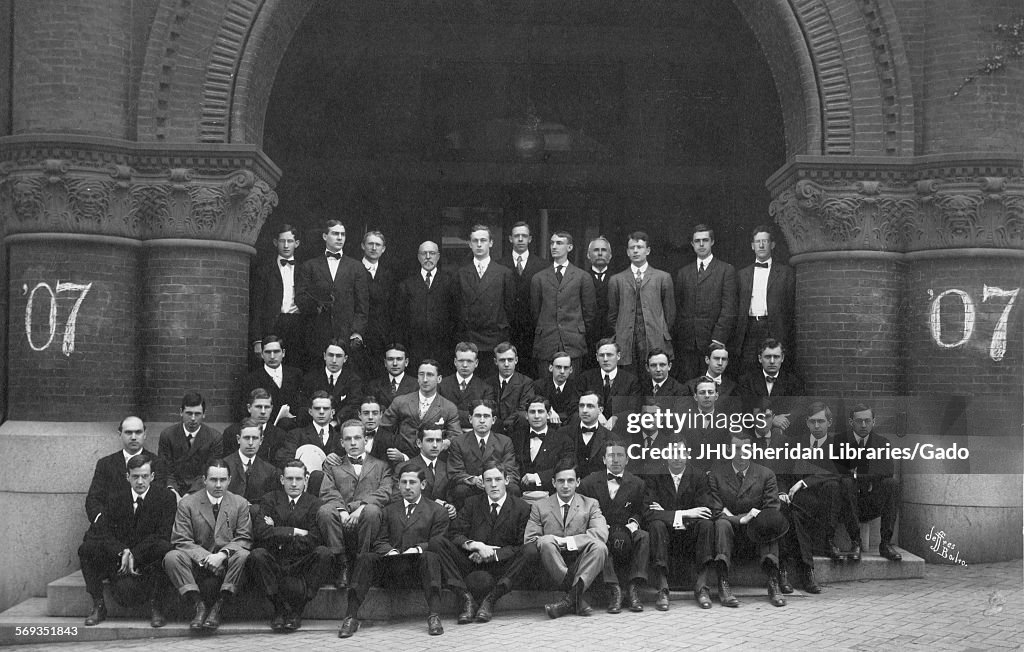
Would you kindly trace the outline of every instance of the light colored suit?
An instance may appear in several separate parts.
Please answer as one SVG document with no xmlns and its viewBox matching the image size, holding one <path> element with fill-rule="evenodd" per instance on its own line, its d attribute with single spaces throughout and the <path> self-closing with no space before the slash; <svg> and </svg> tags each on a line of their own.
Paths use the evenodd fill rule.
<svg viewBox="0 0 1024 652">
<path fill-rule="evenodd" d="M 668 273 L 648 266 L 641 285 L 640 295 L 648 350 L 661 347 L 671 358 L 673 351 L 670 326 L 674 323 L 676 308 L 673 281 Z M 634 324 L 636 307 L 635 280 L 631 267 L 611 277 L 608 290 L 608 318 L 610 326 L 615 330 L 615 338 L 621 349 L 620 365 L 645 365 L 647 360 L 633 361 Z"/>
<path fill-rule="evenodd" d="M 226 491 L 221 500 L 218 517 L 214 520 L 213 507 L 208 494 L 205 489 L 182 498 L 178 504 L 170 543 L 176 548 L 168 552 L 164 559 L 164 568 L 169 578 L 181 594 L 199 590 L 194 574 L 194 568 L 209 555 L 227 550 L 231 554 L 224 565 L 226 569 L 220 590 L 236 592 L 252 542 L 252 527 L 248 502 L 242 497 Z"/>
<path fill-rule="evenodd" d="M 570 264 L 566 264 L 560 283 L 553 265 L 548 265 L 531 279 L 531 309 L 536 324 L 533 348 L 534 359 L 546 361 L 551 360 L 556 352 L 564 351 L 572 358 L 584 357 L 587 351 L 587 333 L 594 328 L 594 319 L 596 311 L 596 294 L 593 282 L 586 272 Z"/>
<path fill-rule="evenodd" d="M 389 464 L 364 453 L 361 473 L 357 474 L 355 468 L 346 456 L 341 464 L 325 468 L 319 496 L 323 503 L 317 514 L 317 522 L 332 553 L 339 554 L 345 550 L 344 530 L 340 515 L 342 511 L 349 514 L 365 504 L 357 526 L 359 550 L 366 551 L 374 543 L 379 532 L 381 519 L 381 511 L 390 501 L 395 487 Z"/>
<path fill-rule="evenodd" d="M 409 394 L 396 396 L 381 417 L 380 426 L 393 432 L 411 442 L 415 442 L 418 429 L 424 424 L 434 424 L 444 429 L 446 438 L 458 436 L 462 431 L 460 424 L 458 409 L 453 403 L 437 393 L 423 417 L 419 417 L 419 390 Z M 408 457 L 418 454 L 418 450 Z"/>
<path fill-rule="evenodd" d="M 524 543 L 536 545 L 543 565 L 551 578 L 558 583 L 572 586 L 582 580 L 586 589 L 603 570 L 608 554 L 606 544 L 609 532 L 607 523 L 597 500 L 577 494 L 573 496 L 564 524 L 559 498 L 556 493 L 533 504 L 529 520 L 524 533 Z M 571 578 L 565 577 L 569 570 L 564 555 L 569 551 L 560 549 L 554 537 L 571 537 L 578 553 Z"/>
</svg>

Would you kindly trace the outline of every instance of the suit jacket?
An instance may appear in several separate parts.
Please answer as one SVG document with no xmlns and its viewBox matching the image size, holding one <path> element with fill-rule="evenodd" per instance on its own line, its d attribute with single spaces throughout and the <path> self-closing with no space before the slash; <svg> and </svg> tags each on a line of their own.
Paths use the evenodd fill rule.
<svg viewBox="0 0 1024 652">
<path fill-rule="evenodd" d="M 612 276 L 610 269 L 606 269 L 603 275 L 603 281 L 600 275 L 594 273 L 589 265 L 585 271 L 593 283 L 595 291 L 595 311 L 594 328 L 587 331 L 588 346 L 592 349 L 596 348 L 596 343 L 605 337 L 611 337 L 615 335 L 614 327 L 609 324 L 608 313 L 608 293 L 609 283 Z"/>
<path fill-rule="evenodd" d="M 449 538 L 460 548 L 466 541 L 479 541 L 491 546 L 497 547 L 496 560 L 500 562 L 512 557 L 524 546 L 524 534 L 531 510 L 529 503 L 508 494 L 496 518 L 492 520 L 490 513 L 490 498 L 486 495 L 476 495 L 468 497 L 450 529 Z"/>
<path fill-rule="evenodd" d="M 345 453 L 341 444 L 341 440 L 340 429 L 332 426 L 327 427 L 329 433 L 327 442 L 325 445 L 314 423 L 307 426 L 293 430 L 290 434 L 295 442 L 297 449 L 304 445 L 313 445 L 318 447 L 327 455 L 334 453 L 344 456 Z M 375 443 L 374 451 L 376 451 L 376 440 Z"/>
<path fill-rule="evenodd" d="M 642 387 L 642 392 L 643 398 L 653 397 L 659 408 L 682 412 L 685 408 L 683 399 L 692 398 L 693 392 L 687 392 L 687 388 L 681 383 L 669 375 L 659 389 L 657 395 L 653 395 L 653 383 L 645 383 Z"/>
<path fill-rule="evenodd" d="M 409 349 L 409 355 L 414 364 L 423 359 L 430 358 L 438 360 L 449 359 L 454 348 L 456 328 L 458 322 L 460 289 L 457 277 L 435 267 L 429 290 L 421 275 L 421 269 L 401 282 L 398 291 L 398 305 L 403 307 L 401 318 L 396 320 L 396 334 L 402 334 L 401 340 Z"/>
<path fill-rule="evenodd" d="M 302 392 L 302 371 L 296 368 L 282 365 L 282 386 L 278 387 L 261 364 L 256 370 L 246 375 L 240 389 L 244 402 L 247 402 L 249 394 L 253 389 L 262 388 L 268 391 L 273 401 L 273 409 L 270 416 L 269 423 L 274 424 L 281 407 L 286 404 L 290 406 L 290 410 L 293 415 L 301 415 L 304 404 Z M 247 412 L 243 409 L 238 414 L 238 418 L 244 418 Z"/>
<path fill-rule="evenodd" d="M 645 525 L 654 521 L 664 522 L 670 529 L 674 521 L 676 510 L 684 510 L 707 505 L 708 491 L 706 475 L 697 471 L 688 464 L 684 471 L 677 491 L 667 467 L 662 473 L 649 475 L 646 479 L 646 492 L 645 503 L 648 505 L 657 502 L 664 510 L 648 510 L 645 516 Z"/>
<path fill-rule="evenodd" d="M 580 394 L 575 379 L 570 376 L 564 385 L 561 394 L 557 392 L 552 378 L 548 376 L 534 381 L 531 387 L 534 396 L 546 398 L 550 402 L 551 406 L 560 417 L 563 424 L 572 419 L 578 414 Z"/>
<path fill-rule="evenodd" d="M 452 438 L 462 434 L 457 407 L 438 393 L 421 420 L 419 413 L 419 394 L 418 390 L 413 393 L 396 397 L 382 415 L 380 424 L 382 428 L 389 430 L 415 446 L 417 432 L 422 424 L 433 424 L 445 430 L 446 437 Z M 418 446 L 409 458 L 418 453 Z"/>
<path fill-rule="evenodd" d="M 604 469 L 603 455 L 605 443 L 612 438 L 612 432 L 599 425 L 588 445 L 583 442 L 580 419 L 576 417 L 567 425 L 563 425 L 561 431 L 571 440 L 573 449 L 575 453 L 577 462 L 577 473 L 584 478 L 592 472 Z"/>
<path fill-rule="evenodd" d="M 725 518 L 735 525 L 739 525 L 739 517 L 753 508 L 762 509 L 778 509 L 780 505 L 777 483 L 774 473 L 765 467 L 752 462 L 746 472 L 741 486 L 730 461 L 717 463 L 708 474 L 709 493 L 707 506 L 711 509 L 714 518 Z M 723 516 L 723 508 L 728 508 L 733 516 Z"/>
<path fill-rule="evenodd" d="M 251 503 L 255 503 L 266 493 L 274 490 L 275 486 L 279 486 L 280 471 L 273 465 L 256 456 L 247 477 L 240 455 L 237 451 L 224 458 L 228 466 L 231 478 L 228 488 L 229 492 L 243 497 Z"/>
<path fill-rule="evenodd" d="M 324 545 L 317 519 L 317 513 L 322 503 L 317 497 L 304 492 L 299 496 L 296 506 L 292 509 L 287 495 L 281 487 L 265 494 L 257 501 L 258 513 L 253 517 L 254 547 L 264 548 L 273 553 L 278 559 L 289 560 L 300 558 L 312 551 L 319 545 Z M 307 530 L 309 535 L 295 536 L 294 532 L 296 528 Z M 262 517 L 271 517 L 274 524 L 269 526 Z"/>
<path fill-rule="evenodd" d="M 531 543 L 544 535 L 550 535 L 573 538 L 577 547 L 581 547 L 590 541 L 608 542 L 608 525 L 597 500 L 577 493 L 572 498 L 569 511 L 564 526 L 560 506 L 559 497 L 555 494 L 534 503 L 524 533 L 524 543 Z"/>
<path fill-rule="evenodd" d="M 531 308 L 536 326 L 533 347 L 533 357 L 542 360 L 551 360 L 556 352 L 563 351 L 574 357 L 584 357 L 587 353 L 587 332 L 594 328 L 596 300 L 593 284 L 584 271 L 569 263 L 563 270 L 563 279 L 559 282 L 553 265 L 548 264 L 534 276 L 531 282 Z"/>
<path fill-rule="evenodd" d="M 358 476 L 346 455 L 342 463 L 324 468 L 324 476 L 320 491 L 320 499 L 324 504 L 350 512 L 355 511 L 359 506 L 366 504 L 382 507 L 390 502 L 394 491 L 394 479 L 388 464 L 372 456 L 364 455 L 362 471 Z"/>
<path fill-rule="evenodd" d="M 884 478 L 893 476 L 895 472 L 895 466 L 892 460 L 887 458 L 883 455 L 877 455 L 878 459 L 869 460 L 864 452 L 859 459 L 841 460 L 836 462 L 847 473 L 851 474 L 855 472 L 859 483 L 870 483 Z M 873 432 L 869 434 L 866 448 L 878 451 L 884 450 L 891 443 L 884 437 Z M 857 443 L 855 434 L 850 430 L 838 434 L 835 438 L 835 445 L 847 445 L 856 448 L 863 448 Z"/>
<path fill-rule="evenodd" d="M 427 479 L 422 492 L 424 497 L 433 500 L 439 500 L 448 501 L 449 479 L 449 472 L 447 462 L 439 457 L 434 463 L 433 479 L 421 454 L 418 454 L 414 456 L 410 456 L 409 465 L 418 470 L 424 470 Z"/>
<path fill-rule="evenodd" d="M 250 549 L 252 541 L 252 526 L 248 500 L 226 491 L 222 497 L 218 518 L 214 519 L 212 505 L 205 489 L 182 498 L 178 503 L 171 538 L 171 544 L 188 555 L 195 562 L 200 562 L 207 556 L 223 550 L 237 551 Z"/>
<path fill-rule="evenodd" d="M 721 382 L 718 388 L 719 400 L 726 398 L 735 398 L 739 396 L 739 387 L 736 381 L 723 374 L 721 377 Z M 683 390 L 686 396 L 692 397 L 695 396 L 698 382 L 704 377 L 700 376 L 687 380 L 683 385 Z"/>
<path fill-rule="evenodd" d="M 677 272 L 675 279 L 675 290 L 677 306 L 675 332 L 676 345 L 685 349 L 694 349 L 704 352 L 713 339 L 727 346 L 731 340 L 737 318 L 736 273 L 732 265 L 715 256 L 702 273 L 698 275 L 696 262 L 688 263 Z"/>
<path fill-rule="evenodd" d="M 262 340 L 266 335 L 271 334 L 275 321 L 280 313 L 284 290 L 281 268 L 276 252 L 273 256 L 259 261 L 252 274 L 250 298 L 251 326 L 250 341 Z M 293 275 L 293 281 L 297 273 L 297 263 Z M 294 346 L 299 343 L 286 342 L 289 346 Z"/>
<path fill-rule="evenodd" d="M 635 375 L 621 369 L 617 370 L 616 377 L 612 382 L 610 390 L 604 389 L 603 371 L 598 367 L 584 372 L 576 379 L 580 395 L 589 392 L 595 392 L 602 396 L 604 407 L 604 414 L 612 415 L 624 412 L 639 412 L 641 401 L 641 390 L 639 382 Z"/>
<path fill-rule="evenodd" d="M 368 292 L 367 324 L 365 333 L 360 331 L 368 348 L 372 351 L 382 352 L 385 345 L 395 340 L 394 324 L 395 320 L 394 310 L 403 305 L 395 302 L 395 296 L 399 282 L 396 273 L 389 267 L 379 262 L 375 276 L 371 276 L 368 270 L 363 265 L 363 270 Z M 361 267 L 362 262 L 358 261 Z"/>
<path fill-rule="evenodd" d="M 410 517 L 406 518 L 404 500 L 400 499 L 384 507 L 380 532 L 377 541 L 372 547 L 372 551 L 383 556 L 392 550 L 403 551 L 411 547 L 419 546 L 423 552 L 429 551 L 429 540 L 446 533 L 449 523 L 447 510 L 431 500 L 421 496 Z"/>
<path fill-rule="evenodd" d="M 392 377 L 388 374 L 371 382 L 368 388 L 368 394 L 376 397 L 380 402 L 380 406 L 382 410 L 386 410 L 395 397 L 417 392 L 419 387 L 416 377 L 416 370 L 411 373 L 407 370 L 398 386 L 397 392 L 393 393 L 391 387 Z"/>
<path fill-rule="evenodd" d="M 329 381 L 328 373 L 323 365 L 318 366 L 304 375 L 301 382 L 302 404 L 299 411 L 293 409 L 293 413 L 297 415 L 299 424 L 306 425 L 311 424 L 311 418 L 306 410 L 311 405 L 312 394 L 318 391 L 326 391 L 335 399 L 336 417 L 340 424 L 349 419 L 357 418 L 360 402 L 364 395 L 362 378 L 349 367 L 345 366 L 336 377 L 333 386 Z"/>
<path fill-rule="evenodd" d="M 775 382 L 770 396 L 773 398 L 779 396 L 800 397 L 805 395 L 805 387 L 801 377 L 782 368 L 779 373 Z M 763 372 L 758 369 L 742 375 L 737 381 L 739 395 L 745 397 L 760 397 L 769 396 Z M 781 410 L 775 409 L 776 414 Z"/>
<path fill-rule="evenodd" d="M 500 377 L 496 375 L 486 380 L 494 392 L 497 408 L 497 414 L 493 430 L 505 434 L 511 434 L 518 423 L 525 422 L 525 413 L 531 400 L 535 396 L 532 388 L 533 380 L 516 370 L 510 377 L 505 385 L 504 389 L 501 388 Z"/>
<path fill-rule="evenodd" d="M 509 478 L 511 485 L 517 485 L 520 476 L 516 460 L 515 449 L 511 439 L 504 435 L 492 432 L 488 435 L 487 442 L 482 452 L 479 446 L 475 432 L 467 432 L 454 438 L 449 448 L 448 470 L 451 483 L 463 483 L 468 477 L 481 475 L 484 463 L 492 458 L 502 464 Z"/>
<path fill-rule="evenodd" d="M 647 490 L 644 480 L 626 471 L 623 473 L 615 498 L 611 499 L 608 488 L 607 469 L 593 472 L 582 480 L 578 490 L 580 494 L 596 499 L 608 524 L 609 528 L 624 527 L 628 521 L 633 520 L 641 525 L 648 510 L 649 503 L 645 501 Z"/>
<path fill-rule="evenodd" d="M 295 454 L 297 447 L 296 438 L 292 431 L 285 431 L 268 423 L 263 427 L 263 441 L 257 453 L 257 457 L 270 463 L 280 469 L 289 461 L 295 458 Z M 228 426 L 221 437 L 223 455 L 227 456 L 239 449 L 237 438 L 241 429 L 240 423 L 235 423 Z"/>
<path fill-rule="evenodd" d="M 523 491 L 545 491 L 552 494 L 554 488 L 552 482 L 554 466 L 565 457 L 575 457 L 576 454 L 573 441 L 569 436 L 554 428 L 549 426 L 537 454 L 534 459 L 530 459 L 531 428 L 528 424 L 524 423 L 517 426 L 512 434 L 512 439 L 518 467 L 520 471 L 520 478 L 529 473 L 535 473 L 540 475 L 540 485 L 527 485 L 524 481 L 520 480 L 520 486 Z"/>
<path fill-rule="evenodd" d="M 201 489 L 206 471 L 203 467 L 209 459 L 222 457 L 224 453 L 221 433 L 204 424 L 198 430 L 191 449 L 185 436 L 183 424 L 179 423 L 164 429 L 159 436 L 158 453 L 160 461 L 156 483 L 174 489 L 181 495 Z"/>
<path fill-rule="evenodd" d="M 86 497 L 85 506 L 90 525 L 94 522 L 96 518 L 104 509 L 109 498 L 120 492 L 131 492 L 131 487 L 126 477 L 127 469 L 123 452 L 120 450 L 112 454 L 101 458 L 97 461 Z"/>
<path fill-rule="evenodd" d="M 516 268 L 514 251 L 511 256 L 499 262 L 513 271 L 515 281 L 514 286 L 514 298 L 512 310 L 510 317 L 511 341 L 516 347 L 520 358 L 534 358 L 533 348 L 536 321 L 531 309 L 531 289 L 533 277 L 548 266 L 549 262 L 538 255 L 531 253 L 524 266 L 523 274 L 519 274 Z"/>
<path fill-rule="evenodd" d="M 795 453 L 790 459 L 777 461 L 772 471 L 776 473 L 778 487 L 780 492 L 787 492 L 801 479 L 808 488 L 831 481 L 838 480 L 843 472 L 843 468 L 830 458 L 830 452 L 835 450 L 836 439 L 834 435 L 828 434 L 822 446 L 824 458 L 819 460 L 803 459 L 796 459 Z M 796 449 L 798 445 L 805 450 L 810 446 L 811 435 L 806 429 L 798 428 L 796 432 L 790 431 L 784 439 L 783 445 L 790 449 Z"/>
<path fill-rule="evenodd" d="M 496 398 L 494 390 L 491 385 L 477 374 L 473 375 L 464 392 L 460 388 L 460 379 L 456 373 L 444 377 L 438 386 L 438 393 L 457 407 L 461 428 L 471 428 L 470 417 L 473 403 L 477 401 L 486 400 L 494 402 Z"/>
<path fill-rule="evenodd" d="M 459 340 L 472 342 L 485 349 L 491 349 L 501 342 L 510 339 L 510 316 L 514 313 L 515 295 L 515 273 L 508 268 L 492 259 L 482 278 L 478 276 L 476 268 L 472 262 L 458 270 L 460 293 Z"/>
<path fill-rule="evenodd" d="M 792 346 L 793 342 L 792 331 L 795 306 L 795 276 L 792 268 L 777 262 L 773 258 L 769 271 L 766 295 L 768 323 L 770 332 L 787 346 Z M 742 268 L 737 274 L 738 294 L 738 306 L 737 325 L 729 348 L 737 353 L 742 352 L 745 340 L 753 288 L 754 265 Z"/>
<path fill-rule="evenodd" d="M 86 539 L 99 539 L 111 557 L 118 556 L 127 547 L 137 559 L 142 557 L 143 551 L 154 546 L 166 545 L 170 540 L 177 509 L 177 499 L 170 490 L 155 483 L 150 487 L 143 504 L 136 515 L 134 508 L 135 495 L 129 485 L 110 494 L 102 507 L 102 515 L 86 532 Z"/>
<path fill-rule="evenodd" d="M 340 259 L 336 277 L 332 280 L 326 256 L 321 252 L 317 257 L 303 262 L 296 271 L 296 301 L 301 313 L 309 315 L 313 339 L 307 342 L 315 351 L 323 351 L 328 340 L 335 337 L 346 341 L 352 333 L 362 334 L 366 331 L 369 299 L 367 273 L 362 264 L 351 258 L 344 256 Z"/>
<path fill-rule="evenodd" d="M 671 329 L 675 319 L 676 307 L 672 278 L 668 273 L 648 266 L 641 285 L 640 298 L 648 349 L 661 348 L 671 357 L 673 353 Z M 633 349 L 636 303 L 635 280 L 630 267 L 610 278 L 608 294 L 608 314 L 609 326 L 614 329 L 616 339 L 622 351 L 620 366 L 634 364 Z M 637 365 L 646 361 L 636 361 Z"/>
</svg>

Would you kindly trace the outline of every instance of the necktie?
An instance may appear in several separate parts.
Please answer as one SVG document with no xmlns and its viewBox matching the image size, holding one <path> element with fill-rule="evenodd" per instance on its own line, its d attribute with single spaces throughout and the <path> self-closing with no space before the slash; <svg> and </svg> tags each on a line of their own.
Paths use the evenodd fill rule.
<svg viewBox="0 0 1024 652">
<path fill-rule="evenodd" d="M 427 473 L 426 473 L 428 480 L 428 484 L 432 487 L 436 478 L 434 468 L 434 462 L 432 462 L 427 465 Z"/>
<path fill-rule="evenodd" d="M 563 516 L 562 521 L 563 529 L 566 525 L 569 509 L 569 504 L 562 504 L 562 514 Z"/>
<path fill-rule="evenodd" d="M 295 262 L 294 260 L 290 260 L 281 259 L 280 264 L 282 267 L 289 266 L 289 265 L 294 266 Z"/>
<path fill-rule="evenodd" d="M 142 508 L 144 500 L 141 496 L 138 496 L 135 501 L 134 509 L 134 513 L 138 513 L 141 508 Z"/>
<path fill-rule="evenodd" d="M 319 431 L 319 435 L 324 445 L 326 445 L 328 441 L 329 437 L 328 430 L 327 428 L 321 428 Z"/>
<path fill-rule="evenodd" d="M 465 392 L 466 388 L 466 382 L 464 381 L 460 381 L 459 385 L 460 389 L 461 392 Z"/>
<path fill-rule="evenodd" d="M 336 380 L 336 375 L 332 373 L 330 374 L 329 375 L 329 384 L 332 388 L 335 384 Z"/>
<path fill-rule="evenodd" d="M 333 253 L 329 251 L 328 250 L 325 254 L 327 258 L 332 258 L 336 260 L 340 260 L 342 256 L 340 252 L 338 253 Z"/>
<path fill-rule="evenodd" d="M 252 461 L 251 460 L 247 460 L 244 466 L 244 472 L 247 477 L 250 473 Z"/>
<path fill-rule="evenodd" d="M 641 271 L 637 271 L 636 276 L 635 282 L 637 289 L 638 287 L 639 289 L 642 284 L 643 276 Z"/>
<path fill-rule="evenodd" d="M 503 395 L 505 389 L 507 385 L 507 381 L 505 380 L 500 380 L 500 387 L 499 396 Z"/>
<path fill-rule="evenodd" d="M 375 278 L 375 268 L 374 268 L 370 266 L 366 266 L 367 273 L 368 272 L 371 276 L 371 278 Z"/>
<path fill-rule="evenodd" d="M 654 382 L 652 391 L 652 395 L 657 395 L 659 388 L 659 384 Z"/>
<path fill-rule="evenodd" d="M 649 448 L 651 447 L 653 443 L 653 439 L 649 436 L 645 436 L 644 439 L 644 444 L 645 448 Z"/>
<path fill-rule="evenodd" d="M 393 395 L 397 393 L 398 388 L 398 384 L 396 379 L 393 378 L 391 384 L 391 391 Z"/>
<path fill-rule="evenodd" d="M 516 268 L 519 275 L 523 275 L 522 274 L 524 270 L 523 262 L 523 258 L 520 254 L 520 256 L 517 256 L 517 263 Z"/>
<path fill-rule="evenodd" d="M 737 472 L 737 479 L 740 485 L 742 485 L 744 478 L 744 473 L 742 472 Z"/>
<path fill-rule="evenodd" d="M 212 509 L 214 517 L 215 522 L 215 524 L 218 519 L 220 510 L 220 505 L 219 503 L 212 505 Z"/>
<path fill-rule="evenodd" d="M 484 274 L 484 269 L 483 265 L 477 263 L 476 267 L 478 275 L 478 278 L 482 278 Z"/>
<path fill-rule="evenodd" d="M 429 289 L 431 286 L 432 270 L 428 271 L 427 271 L 425 279 L 426 287 Z"/>
<path fill-rule="evenodd" d="M 290 509 L 293 510 L 296 508 L 297 504 L 297 499 L 293 499 L 289 500 L 290 505 Z"/>
<path fill-rule="evenodd" d="M 482 438 L 478 438 L 479 447 L 482 454 L 484 452 L 486 440 Z"/>
<path fill-rule="evenodd" d="M 491 502 L 491 511 L 490 515 L 492 520 L 496 519 L 498 515 L 498 507 L 499 509 L 498 503 Z"/>
<path fill-rule="evenodd" d="M 406 508 L 406 519 L 411 518 L 412 515 L 415 507 L 415 503 L 411 504 L 408 504 Z"/>
<path fill-rule="evenodd" d="M 769 268 L 769 263 L 765 262 L 756 262 L 755 261 L 754 266 L 760 268 Z"/>
<path fill-rule="evenodd" d="M 621 477 L 610 473 L 607 474 L 607 479 L 609 482 L 613 481 L 619 483 L 621 483 Z"/>
<path fill-rule="evenodd" d="M 700 261 L 698 267 L 698 272 L 702 274 L 705 270 L 705 266 L 703 261 Z"/>
<path fill-rule="evenodd" d="M 556 273 L 557 279 L 559 284 L 561 284 L 564 275 L 563 272 L 564 265 L 558 265 L 556 268 Z"/>
<path fill-rule="evenodd" d="M 186 432 L 187 443 L 188 443 L 189 448 L 191 448 L 194 442 L 195 435 L 194 434 L 190 434 Z"/>
<path fill-rule="evenodd" d="M 606 374 L 605 373 L 604 380 L 604 389 L 607 390 L 611 388 L 611 380 L 610 375 Z"/>
</svg>

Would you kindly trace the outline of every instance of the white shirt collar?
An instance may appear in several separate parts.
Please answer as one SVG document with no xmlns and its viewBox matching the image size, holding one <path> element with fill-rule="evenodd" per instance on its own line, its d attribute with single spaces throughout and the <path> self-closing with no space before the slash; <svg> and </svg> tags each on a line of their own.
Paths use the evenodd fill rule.
<svg viewBox="0 0 1024 652">
<path fill-rule="evenodd" d="M 491 259 L 490 254 L 488 256 L 482 259 L 473 258 L 473 265 L 477 268 L 484 267 L 485 269 L 490 265 Z"/>
<path fill-rule="evenodd" d="M 545 426 L 543 430 L 535 430 L 531 427 L 530 431 L 530 435 L 531 439 L 540 436 L 546 436 L 549 427 Z"/>
<path fill-rule="evenodd" d="M 569 502 L 564 502 L 561 498 L 561 497 L 556 494 L 556 496 L 560 506 L 567 506 L 567 505 L 571 506 L 572 500 L 571 498 Z M 573 499 L 575 498 L 575 494 L 574 493 Z"/>
<path fill-rule="evenodd" d="M 372 270 L 376 270 L 379 264 L 379 261 L 375 262 L 370 262 L 366 257 L 362 257 L 362 262 L 365 267 Z"/>
<path fill-rule="evenodd" d="M 770 269 L 771 266 L 774 259 L 770 258 L 763 262 L 768 264 L 769 267 L 766 269 Z M 760 263 L 763 261 L 760 261 L 755 258 L 755 263 Z M 755 272 L 757 268 L 755 266 Z"/>
<path fill-rule="evenodd" d="M 131 494 L 133 498 L 133 501 L 137 501 L 139 499 L 145 500 L 145 499 L 149 492 L 153 488 L 151 486 L 142 494 L 136 494 L 134 490 L 131 490 Z"/>
<path fill-rule="evenodd" d="M 210 495 L 208 491 L 207 490 L 207 495 L 209 502 L 210 500 L 211 505 L 219 505 L 223 498 L 224 497 L 214 499 L 214 497 Z"/>
<path fill-rule="evenodd" d="M 243 467 L 248 463 L 251 464 L 255 461 L 255 456 L 251 457 L 248 457 L 239 451 L 239 457 L 242 463 Z"/>
<path fill-rule="evenodd" d="M 403 498 L 403 501 L 405 509 L 408 510 L 409 506 L 412 505 L 418 505 L 421 499 L 422 499 L 422 494 L 419 499 L 415 502 L 411 503 Z"/>
<path fill-rule="evenodd" d="M 432 403 L 434 399 L 437 395 L 436 390 L 433 396 L 428 397 L 423 394 L 422 390 L 418 391 L 419 399 L 421 403 Z"/>
<path fill-rule="evenodd" d="M 420 456 L 424 463 L 428 466 L 432 464 L 436 467 L 437 460 L 436 458 L 432 460 L 425 457 L 421 452 Z"/>
<path fill-rule="evenodd" d="M 428 271 L 421 267 L 420 272 L 421 277 L 425 282 Z M 431 276 L 432 274 L 432 278 L 436 278 L 437 269 L 436 267 L 430 271 Z"/>
<path fill-rule="evenodd" d="M 129 460 L 138 455 L 141 454 L 144 449 L 140 449 L 139 453 L 130 454 L 122 448 L 122 454 L 124 458 L 126 465 Z"/>
<path fill-rule="evenodd" d="M 633 264 L 630 265 L 633 277 L 637 275 L 638 271 L 643 274 L 646 274 L 646 272 L 649 267 L 649 263 L 645 262 L 642 266 L 638 268 Z"/>
<path fill-rule="evenodd" d="M 698 267 L 698 269 L 702 262 L 705 268 L 705 269 L 710 265 L 714 258 L 713 252 L 706 257 L 706 258 L 702 260 L 698 258 L 695 264 Z"/>
<path fill-rule="evenodd" d="M 507 492 L 502 498 L 497 501 L 492 500 L 488 495 L 488 509 L 490 509 L 490 506 L 496 502 L 498 505 L 498 511 L 500 512 L 504 505 L 507 498 L 508 498 Z"/>
<path fill-rule="evenodd" d="M 685 472 L 677 474 L 673 473 L 670 470 L 670 475 L 673 480 L 674 483 L 679 483 L 681 480 Z"/>
<path fill-rule="evenodd" d="M 514 250 L 512 254 L 514 263 L 518 263 L 519 257 L 522 257 L 522 263 L 525 267 L 529 259 L 530 253 L 528 249 L 527 251 L 521 254 L 515 252 Z"/>
<path fill-rule="evenodd" d="M 402 381 L 404 380 L 405 372 L 402 372 L 402 374 L 393 377 L 389 376 L 389 382 L 388 380 L 389 387 L 392 382 L 398 384 L 396 385 L 401 385 Z"/>
<path fill-rule="evenodd" d="M 456 376 L 457 383 L 461 385 L 464 384 L 468 385 L 473 378 L 472 374 L 465 378 L 457 374 Z"/>
<path fill-rule="evenodd" d="M 605 377 L 609 377 L 614 382 L 617 376 L 618 370 L 618 366 L 610 372 L 607 372 L 599 368 L 601 375 L 602 383 Z"/>
<path fill-rule="evenodd" d="M 265 371 L 270 377 L 275 378 L 282 375 L 283 366 L 279 366 L 275 369 L 268 366 L 264 364 Z"/>
</svg>

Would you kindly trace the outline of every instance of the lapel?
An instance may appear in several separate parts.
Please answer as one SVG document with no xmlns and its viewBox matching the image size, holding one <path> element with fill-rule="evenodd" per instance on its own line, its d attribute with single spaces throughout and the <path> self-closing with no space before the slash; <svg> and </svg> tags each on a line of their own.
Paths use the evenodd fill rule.
<svg viewBox="0 0 1024 652">
<path fill-rule="evenodd" d="M 200 489 L 199 508 L 200 513 L 207 522 L 215 537 L 216 527 L 216 521 L 214 518 L 212 506 L 205 489 Z M 221 504 L 221 509 L 223 509 L 223 498 Z"/>
<path fill-rule="evenodd" d="M 701 284 L 711 277 L 715 266 L 719 259 L 715 258 L 706 266 L 703 274 L 699 273 L 696 276 L 698 285 Z M 696 261 L 691 265 L 695 271 L 699 262 Z"/>
<path fill-rule="evenodd" d="M 435 393 L 427 410 L 421 420 L 421 424 L 432 423 L 436 416 L 440 413 L 439 400 L 438 401 L 440 394 Z M 410 395 L 413 401 L 415 413 L 419 413 L 419 393 Z"/>
</svg>

